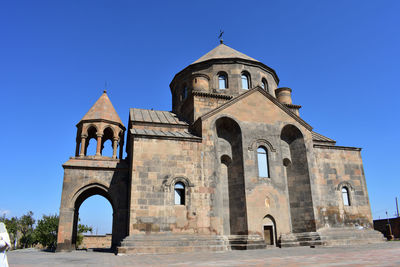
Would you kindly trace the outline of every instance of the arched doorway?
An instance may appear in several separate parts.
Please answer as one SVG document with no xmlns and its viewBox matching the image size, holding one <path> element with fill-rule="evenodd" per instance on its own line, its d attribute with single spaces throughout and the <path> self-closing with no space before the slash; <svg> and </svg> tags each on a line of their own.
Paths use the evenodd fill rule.
<svg viewBox="0 0 400 267">
<path fill-rule="evenodd" d="M 267 215 L 263 218 L 262 223 L 263 230 L 262 228 L 262 230 L 264 237 L 265 242 L 267 246 L 275 246 L 277 245 L 276 230 L 276 224 L 274 219 L 271 215 Z"/>
<path fill-rule="evenodd" d="M 111 235 L 113 235 L 113 228 L 115 219 L 114 216 L 115 212 L 114 211 L 114 207 L 113 202 L 107 190 L 104 186 L 98 184 L 94 184 L 87 187 L 78 195 L 75 201 L 74 210 L 73 230 L 72 235 L 72 248 L 78 248 L 78 226 L 81 222 L 79 220 L 79 215 L 80 209 L 83 203 L 90 198 L 96 196 L 96 197 L 100 196 L 104 198 L 110 204 L 112 212 L 111 213 L 113 218 L 112 219 Z M 110 249 L 113 246 L 112 241 L 110 241 Z M 96 248 L 101 248 L 99 247 L 93 247 Z"/>
</svg>

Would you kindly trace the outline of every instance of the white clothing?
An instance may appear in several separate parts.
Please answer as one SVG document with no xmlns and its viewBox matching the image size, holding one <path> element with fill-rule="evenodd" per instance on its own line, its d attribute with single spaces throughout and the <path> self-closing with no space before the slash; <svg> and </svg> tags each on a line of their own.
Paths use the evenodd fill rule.
<svg viewBox="0 0 400 267">
<path fill-rule="evenodd" d="M 0 235 L 0 267 L 9 267 L 6 254 L 6 251 L 10 249 L 11 247 L 10 239 L 8 233 L 6 232 L 1 232 Z"/>
</svg>

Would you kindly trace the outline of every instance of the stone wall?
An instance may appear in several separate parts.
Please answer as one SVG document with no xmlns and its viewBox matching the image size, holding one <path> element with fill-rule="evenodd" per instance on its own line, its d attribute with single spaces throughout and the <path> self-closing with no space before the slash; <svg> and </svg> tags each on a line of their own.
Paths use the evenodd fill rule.
<svg viewBox="0 0 400 267">
<path fill-rule="evenodd" d="M 169 232 L 182 233 L 210 233 L 209 217 L 208 217 L 210 206 L 209 198 L 211 189 L 205 185 L 201 172 L 202 156 L 199 141 L 187 141 L 166 139 L 142 138 L 135 137 L 132 149 L 132 161 L 131 180 L 132 184 L 130 216 L 130 234 Z M 185 205 L 174 205 L 174 186 L 177 181 L 185 184 Z"/>
<path fill-rule="evenodd" d="M 108 234 L 104 235 L 84 235 L 82 243 L 79 247 L 79 249 L 94 248 L 110 248 L 111 246 L 112 236 L 111 234 Z"/>
<path fill-rule="evenodd" d="M 343 147 L 314 145 L 314 153 L 318 167 L 315 171 L 317 178 L 314 185 L 318 193 L 318 197 L 314 200 L 317 217 L 317 222 L 318 228 L 325 227 L 361 226 L 367 228 L 372 228 L 372 218 L 361 156 L 360 151 L 362 149 Z M 350 206 L 344 205 L 341 190 L 344 185 L 349 191 L 349 196 Z"/>
</svg>

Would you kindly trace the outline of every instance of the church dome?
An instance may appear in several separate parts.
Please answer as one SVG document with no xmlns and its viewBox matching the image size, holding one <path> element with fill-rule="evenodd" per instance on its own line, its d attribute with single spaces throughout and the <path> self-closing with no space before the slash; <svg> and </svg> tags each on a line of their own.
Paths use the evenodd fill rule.
<svg viewBox="0 0 400 267">
<path fill-rule="evenodd" d="M 177 112 L 182 109 L 187 99 L 194 94 L 210 94 L 228 99 L 239 95 L 249 90 L 258 86 L 264 89 L 270 94 L 275 97 L 275 91 L 278 87 L 279 79 L 274 70 L 263 63 L 232 48 L 221 42 L 219 45 L 177 73 L 170 84 L 173 102 L 173 111 Z"/>
</svg>

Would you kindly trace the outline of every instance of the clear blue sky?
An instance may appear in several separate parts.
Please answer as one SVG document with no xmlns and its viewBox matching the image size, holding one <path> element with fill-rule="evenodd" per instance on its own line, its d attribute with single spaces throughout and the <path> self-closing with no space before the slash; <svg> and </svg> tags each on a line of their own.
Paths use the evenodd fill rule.
<svg viewBox="0 0 400 267">
<path fill-rule="evenodd" d="M 19 216 L 31 209 L 39 219 L 43 214 L 59 213 L 63 174 L 62 164 L 74 155 L 76 131 L 75 126 L 103 92 L 105 80 L 108 84 L 108 94 L 123 122 L 127 125 L 129 108 L 152 108 L 162 110 L 171 110 L 170 82 L 176 73 L 218 45 L 217 34 L 223 28 L 225 43 L 275 69 L 281 81 L 280 86 L 292 87 L 294 104 L 302 105 L 301 116 L 319 132 L 338 141 L 338 145 L 361 147 L 373 216 L 384 217 L 386 209 L 392 215 L 395 211 L 395 196 L 400 197 L 399 152 L 399 132 L 400 16 L 400 1 L 340 1 L 137 1 L 14 1 L 0 2 L 0 86 L 2 98 L 0 109 L 2 116 L 0 146 L 0 178 L 2 193 L 0 211 L 8 216 Z M 111 207 L 100 198 L 86 200 L 81 209 L 82 221 L 98 228 L 99 233 L 111 231 Z"/>
</svg>

